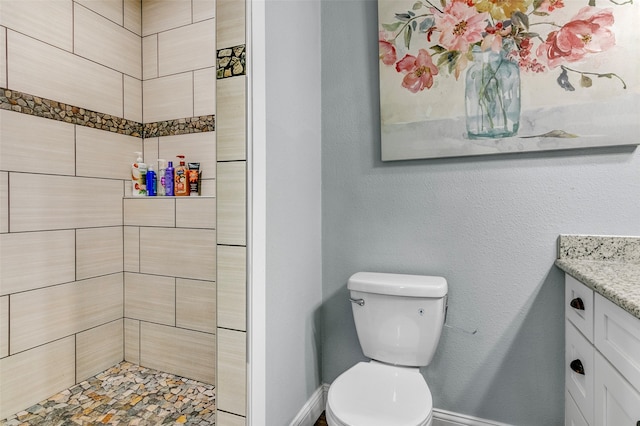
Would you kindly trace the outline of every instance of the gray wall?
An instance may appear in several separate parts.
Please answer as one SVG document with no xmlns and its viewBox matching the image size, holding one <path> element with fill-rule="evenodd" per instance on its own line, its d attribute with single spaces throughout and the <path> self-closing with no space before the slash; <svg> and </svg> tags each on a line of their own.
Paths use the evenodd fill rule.
<svg viewBox="0 0 640 426">
<path fill-rule="evenodd" d="M 318 0 L 292 1 L 268 0 L 266 4 L 266 141 L 267 145 L 266 186 L 267 214 L 266 249 L 266 379 L 268 388 L 266 394 L 266 418 L 264 424 L 277 426 L 289 424 L 314 391 L 322 384 L 320 373 L 320 331 L 319 312 L 322 300 L 321 261 L 321 165 L 320 38 L 320 4 Z"/>
<path fill-rule="evenodd" d="M 475 336 L 456 329 L 445 328 L 434 362 L 423 371 L 434 397 L 434 407 L 517 425 L 559 425 L 563 423 L 564 395 L 564 363 L 563 274 L 553 266 L 558 233 L 640 235 L 640 153 L 627 148 L 384 163 L 380 161 L 377 42 L 377 2 L 372 0 L 323 1 L 322 6 L 322 172 L 323 301 L 322 379 L 329 383 L 363 357 L 356 336 L 345 286 L 349 275 L 361 270 L 442 275 L 448 279 L 450 291 L 449 324 L 469 330 L 477 329 Z"/>
</svg>

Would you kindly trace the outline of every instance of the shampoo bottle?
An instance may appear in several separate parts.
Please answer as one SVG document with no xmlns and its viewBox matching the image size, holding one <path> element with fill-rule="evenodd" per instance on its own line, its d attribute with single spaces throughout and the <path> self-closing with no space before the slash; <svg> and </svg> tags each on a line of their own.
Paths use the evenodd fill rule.
<svg viewBox="0 0 640 426">
<path fill-rule="evenodd" d="M 136 161 L 132 165 L 132 171 L 131 175 L 132 179 L 132 196 L 137 197 L 146 195 L 146 177 L 147 167 L 142 158 L 142 152 L 134 152 L 137 156 Z"/>
<path fill-rule="evenodd" d="M 165 189 L 166 161 L 163 159 L 158 159 L 157 186 L 157 196 L 165 196 L 166 194 Z"/>
<path fill-rule="evenodd" d="M 174 196 L 174 170 L 173 163 L 172 161 L 168 161 L 168 165 L 165 171 L 165 195 L 168 196 Z"/>
<path fill-rule="evenodd" d="M 189 194 L 188 174 L 188 170 L 184 160 L 185 156 L 183 155 L 176 156 L 180 159 L 179 167 L 178 165 L 175 169 L 175 179 L 174 188 L 175 196 L 188 196 Z"/>
<path fill-rule="evenodd" d="M 150 196 L 156 196 L 157 194 L 157 185 L 156 174 L 154 170 L 153 165 L 149 165 L 148 170 L 146 174 L 146 181 L 147 195 Z"/>
</svg>

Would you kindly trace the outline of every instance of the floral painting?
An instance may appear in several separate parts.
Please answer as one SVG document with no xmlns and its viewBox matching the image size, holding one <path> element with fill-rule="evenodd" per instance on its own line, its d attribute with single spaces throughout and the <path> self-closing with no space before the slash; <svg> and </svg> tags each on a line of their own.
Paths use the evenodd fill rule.
<svg viewBox="0 0 640 426">
<path fill-rule="evenodd" d="M 639 144 L 640 137 L 640 0 L 379 0 L 379 47 L 382 160 L 446 157 Z"/>
</svg>

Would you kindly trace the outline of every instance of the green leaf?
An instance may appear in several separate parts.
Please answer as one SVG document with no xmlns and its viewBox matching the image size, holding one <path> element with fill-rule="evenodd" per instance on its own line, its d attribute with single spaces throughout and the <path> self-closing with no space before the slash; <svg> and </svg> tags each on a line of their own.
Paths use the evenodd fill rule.
<svg viewBox="0 0 640 426">
<path fill-rule="evenodd" d="M 607 73 L 603 74 L 598 74 L 598 78 L 606 77 L 607 78 L 611 79 L 613 75 L 610 73 Z"/>
<path fill-rule="evenodd" d="M 534 11 L 532 13 L 537 16 L 549 16 L 549 13 L 546 12 Z"/>
<path fill-rule="evenodd" d="M 421 8 L 423 6 L 421 2 L 419 1 L 415 2 L 412 8 L 413 10 L 417 10 Z"/>
<path fill-rule="evenodd" d="M 435 45 L 429 48 L 434 51 L 434 54 L 437 54 L 442 53 L 447 51 L 447 49 L 443 48 L 444 47 L 437 45 Z"/>
<path fill-rule="evenodd" d="M 588 5 L 592 7 L 595 7 L 596 5 L 596 0 L 589 0 L 589 1 Z"/>
<path fill-rule="evenodd" d="M 588 88 L 592 86 L 593 82 L 591 78 L 584 74 L 581 75 L 580 85 L 583 87 Z"/>
<path fill-rule="evenodd" d="M 539 137 L 550 138 L 577 138 L 578 136 L 579 135 L 572 134 L 562 130 L 553 130 L 546 133 L 537 135 L 525 136 L 520 137 L 523 138 L 535 138 Z"/>
<path fill-rule="evenodd" d="M 513 24 L 518 27 L 527 30 L 529 29 L 529 19 L 527 15 L 522 12 L 518 11 L 516 11 L 512 14 L 511 19 Z"/>
<path fill-rule="evenodd" d="M 394 32 L 395 31 L 402 25 L 403 25 L 403 22 L 396 22 L 392 24 L 381 24 L 384 29 L 388 31 Z"/>
<path fill-rule="evenodd" d="M 413 31 L 410 25 L 405 28 L 404 37 L 404 39 L 405 45 L 407 49 L 410 49 L 410 44 Z"/>
</svg>

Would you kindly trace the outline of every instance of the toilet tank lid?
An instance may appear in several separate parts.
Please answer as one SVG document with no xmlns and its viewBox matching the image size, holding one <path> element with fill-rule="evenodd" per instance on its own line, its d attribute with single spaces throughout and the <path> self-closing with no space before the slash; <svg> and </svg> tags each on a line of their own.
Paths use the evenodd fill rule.
<svg viewBox="0 0 640 426">
<path fill-rule="evenodd" d="M 446 279 L 438 276 L 429 276 L 385 273 L 365 272 L 357 272 L 349 278 L 347 286 L 349 290 L 380 294 L 413 297 L 423 297 L 436 298 L 443 297 L 447 294 L 448 288 Z"/>
</svg>

